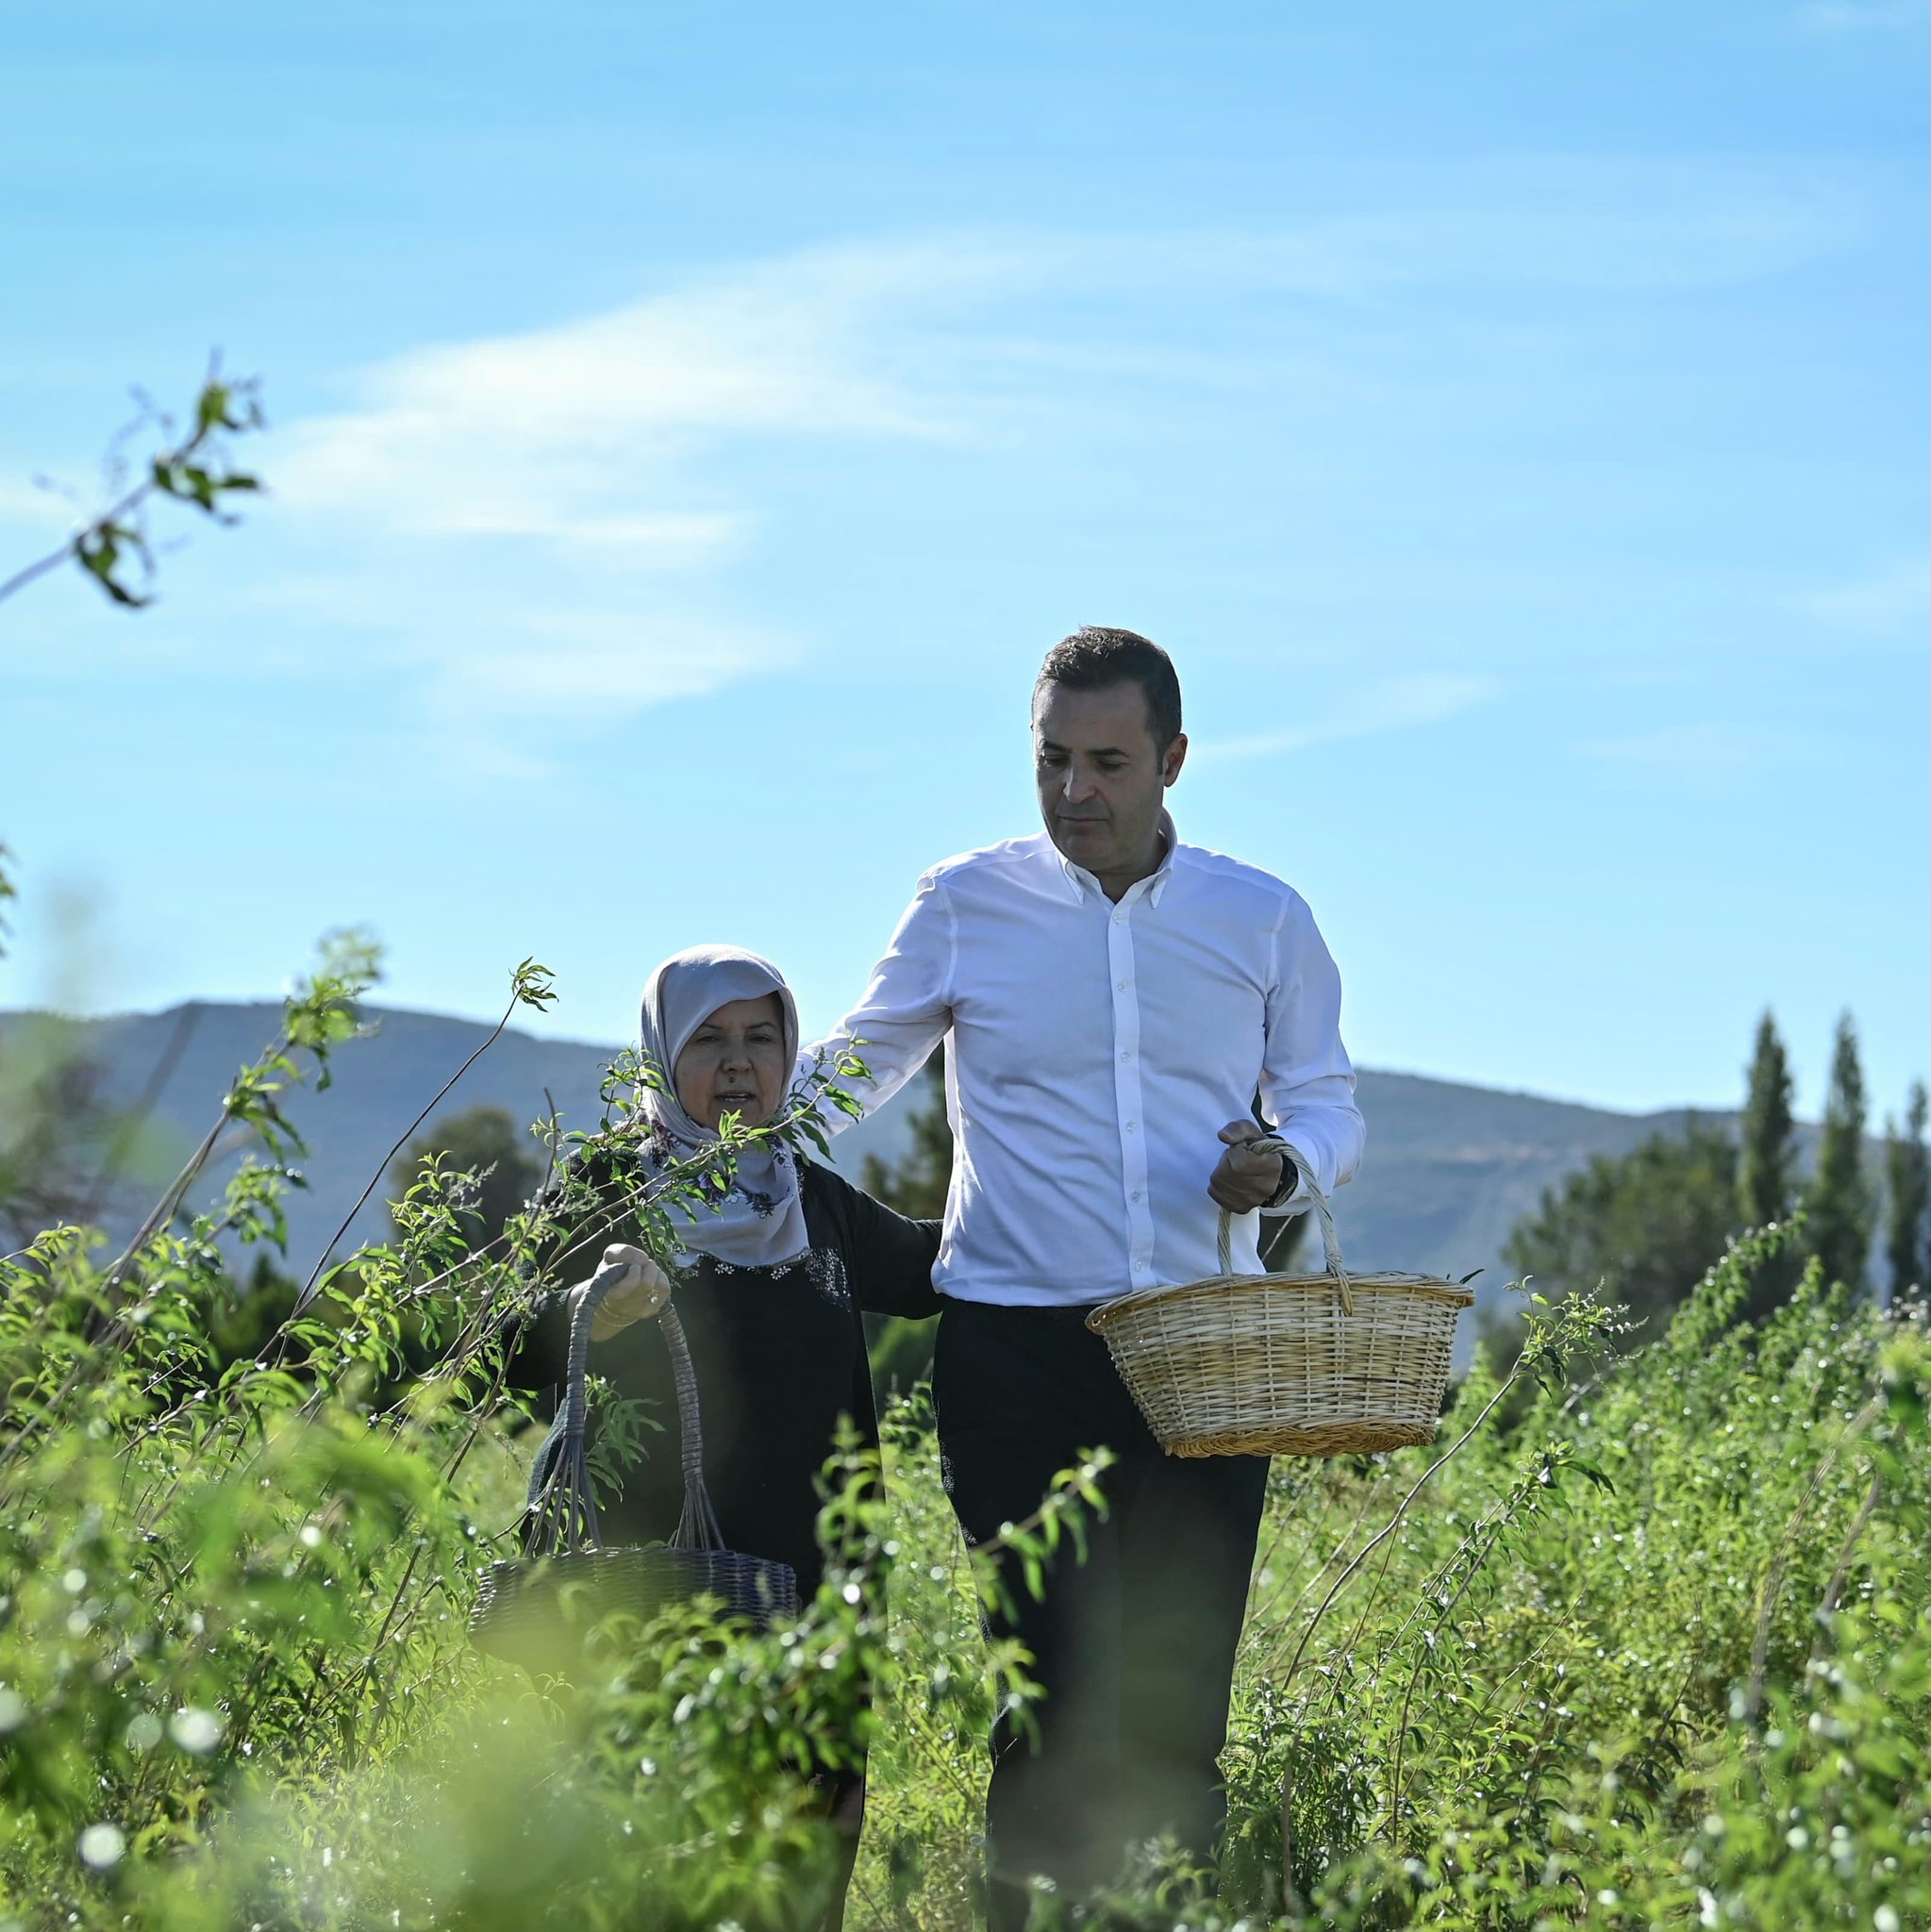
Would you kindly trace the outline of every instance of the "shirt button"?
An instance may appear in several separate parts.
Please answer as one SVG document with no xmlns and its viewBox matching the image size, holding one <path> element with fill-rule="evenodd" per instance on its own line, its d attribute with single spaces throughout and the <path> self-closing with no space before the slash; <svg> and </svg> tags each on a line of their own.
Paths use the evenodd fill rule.
<svg viewBox="0 0 1931 1932">
<path fill-rule="evenodd" d="M 1129 982 L 1124 979 L 1117 983 L 1117 990 L 1124 992 L 1129 989 Z"/>
<path fill-rule="evenodd" d="M 1131 1133 L 1137 1130 L 1137 1123 L 1129 1120 L 1124 1124 L 1124 1132 Z"/>
<path fill-rule="evenodd" d="M 1131 1050 L 1123 1050 L 1120 1057 L 1123 1062 L 1126 1062 L 1131 1060 L 1133 1057 Z"/>
<path fill-rule="evenodd" d="M 1131 1197 L 1132 1201 L 1137 1203 L 1140 1201 L 1142 1197 L 1141 1191 L 1137 1190 L 1132 1192 Z"/>
</svg>

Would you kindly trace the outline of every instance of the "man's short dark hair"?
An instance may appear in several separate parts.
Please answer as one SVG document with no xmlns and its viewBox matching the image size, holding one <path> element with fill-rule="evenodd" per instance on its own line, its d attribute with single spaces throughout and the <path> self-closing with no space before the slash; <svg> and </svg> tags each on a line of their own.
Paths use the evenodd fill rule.
<svg viewBox="0 0 1931 1932">
<path fill-rule="evenodd" d="M 1157 750 L 1163 753 L 1183 731 L 1180 686 L 1172 660 L 1163 649 L 1142 635 L 1120 628 L 1087 625 L 1066 637 L 1048 651 L 1036 682 L 1035 698 L 1048 683 L 1077 691 L 1091 691 L 1130 683 L 1138 686 L 1144 695 L 1149 726 Z"/>
</svg>

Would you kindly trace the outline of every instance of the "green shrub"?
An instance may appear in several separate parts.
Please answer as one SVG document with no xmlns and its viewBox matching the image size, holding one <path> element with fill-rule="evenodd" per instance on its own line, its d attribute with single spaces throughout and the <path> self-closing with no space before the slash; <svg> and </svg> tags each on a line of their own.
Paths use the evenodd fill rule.
<svg viewBox="0 0 1931 1932">
<path fill-rule="evenodd" d="M 1071 1557 L 1104 1469 L 1080 1470 L 1006 1551 L 967 1557 L 949 1516 L 923 1392 L 888 1408 L 883 1493 L 850 1457 L 826 1473 L 827 1586 L 795 1626 L 759 1635 L 679 1618 L 612 1641 L 580 1683 L 538 1686 L 469 1650 L 464 1626 L 476 1569 L 507 1547 L 532 1440 L 528 1418 L 499 1388 L 496 1324 L 571 1240 L 569 1197 L 471 1247 L 460 1177 L 432 1162 L 395 1208 L 395 1241 L 330 1263 L 266 1324 L 236 1256 L 279 1257 L 280 1198 L 298 1151 L 279 1102 L 349 1035 L 369 960 L 349 949 L 291 1002 L 285 1031 L 222 1105 L 260 1144 L 215 1210 L 188 1215 L 179 1185 L 125 1257 L 60 1228 L 0 1263 L 0 1924 L 227 1932 L 246 1927 L 801 1926 L 814 1923 L 830 1847 L 791 1768 L 857 1741 L 871 1750 L 871 1809 L 851 1923 L 949 1932 L 972 1924 L 987 1729 L 1000 1702 L 1031 1695 L 1018 1654 L 986 1652 L 980 1606 Z M 1437 1448 L 1274 1468 L 1226 1758 L 1230 1834 L 1218 1885 L 1143 1846 L 1109 1899 L 1051 1902 L 1061 1923 L 1146 1926 L 1908 1925 L 1931 1921 L 1931 1587 L 1923 1327 L 1806 1281 L 1759 1326 L 1734 1318 L 1789 1231 L 1737 1243 L 1644 1347 L 1616 1354 L 1617 1318 L 1586 1296 L 1526 1309 L 1526 1344 L 1509 1380 L 1480 1370 L 1459 1388 Z"/>
</svg>

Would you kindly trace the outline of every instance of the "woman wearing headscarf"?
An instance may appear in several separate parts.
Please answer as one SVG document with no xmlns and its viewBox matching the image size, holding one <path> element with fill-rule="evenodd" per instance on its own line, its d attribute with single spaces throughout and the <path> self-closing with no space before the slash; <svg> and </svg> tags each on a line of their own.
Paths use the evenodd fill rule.
<svg viewBox="0 0 1931 1932">
<path fill-rule="evenodd" d="M 791 1566 L 807 1601 L 822 1581 L 817 1480 L 844 1425 L 875 1450 L 878 1432 L 861 1314 L 936 1315 L 931 1279 L 940 1224 L 903 1218 L 774 1138 L 738 1146 L 732 1171 L 671 1215 L 683 1252 L 670 1257 L 673 1290 L 697 1376 L 707 1486 L 728 1547 Z M 587 1277 L 611 1242 L 629 1246 L 634 1278 L 607 1296 L 593 1318 L 591 1366 L 619 1396 L 652 1400 L 667 1427 L 624 1474 L 622 1494 L 599 1505 L 608 1544 L 668 1541 L 685 1504 L 669 1353 L 652 1322 L 666 1284 L 644 1245 L 629 1197 L 674 1166 L 703 1161 L 727 1111 L 745 1128 L 765 1125 L 784 1107 L 798 1052 L 799 1026 L 792 994 L 774 965 L 741 948 L 708 944 L 674 955 L 653 973 L 641 1000 L 641 1049 L 665 1085 L 641 1088 L 629 1129 L 600 1141 L 574 1163 L 558 1192 L 569 1205 L 564 1279 Z M 564 1378 L 574 1288 L 541 1298 L 510 1354 L 509 1379 L 526 1388 L 559 1385 Z M 843 1861 L 826 1926 L 839 1925 L 864 1801 L 862 1772 L 838 1771 L 822 1777 L 828 1813 L 843 1834 Z"/>
</svg>

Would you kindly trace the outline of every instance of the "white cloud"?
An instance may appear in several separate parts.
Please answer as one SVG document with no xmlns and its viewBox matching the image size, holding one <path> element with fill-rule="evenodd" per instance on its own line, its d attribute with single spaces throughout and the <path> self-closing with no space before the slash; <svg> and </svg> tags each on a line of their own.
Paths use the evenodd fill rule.
<svg viewBox="0 0 1931 1932">
<path fill-rule="evenodd" d="M 825 248 L 707 272 L 609 312 L 530 331 L 414 348 L 349 378 L 345 408 L 295 423 L 265 463 L 291 549 L 256 603 L 327 622 L 352 659 L 357 636 L 408 668 L 440 718 L 599 724 L 797 658 L 803 640 L 732 611 L 726 587 L 779 505 L 733 475 L 732 456 L 784 441 L 944 449 L 1006 443 L 1009 458 L 1069 426 L 1066 411 L 1156 413 L 1165 389 L 1343 393 L 1357 341 L 1348 308 L 1431 286 L 1700 284 L 1778 273 L 1842 236 L 1847 212 L 1826 189 L 1737 172 L 1550 162 L 1531 170 L 1476 172 L 1439 184 L 1435 202 L 1338 214 L 1268 231 L 966 234 Z M 1484 700 L 1478 679 L 1407 678 L 1378 686 L 1322 725 L 1248 741 L 1258 752 L 1432 721 Z M 1246 302 L 1310 320 L 1305 349 L 1220 326 Z"/>
<path fill-rule="evenodd" d="M 1931 0 L 1817 0 L 1800 9 L 1799 23 L 1812 31 L 1823 33 L 1852 33 L 1895 30 L 1931 23 Z"/>
<path fill-rule="evenodd" d="M 35 483 L 15 480 L 0 475 L 0 523 L 17 524 L 57 541 L 85 521 L 79 504 L 65 492 Z"/>
<path fill-rule="evenodd" d="M 1551 160 L 1535 182 L 1494 183 L 1495 198 L 1335 219 L 1290 234 L 1240 238 L 1249 275 L 1262 287 L 1269 283 L 1338 296 L 1361 296 L 1421 285 L 1494 288 L 1507 285 L 1591 290 L 1690 289 L 1743 283 L 1787 271 L 1838 244 L 1856 222 L 1851 203 L 1834 187 L 1716 177 L 1667 165 L 1592 168 Z"/>
<path fill-rule="evenodd" d="M 395 533 L 439 536 L 526 536 L 574 541 L 636 542 L 645 550 L 709 549 L 735 525 L 730 514 L 666 505 L 695 452 L 730 436 L 928 437 L 945 432 L 943 411 L 892 372 L 878 332 L 907 308 L 996 275 L 998 262 L 973 250 L 915 247 L 822 251 L 753 265 L 584 320 L 520 335 L 427 348 L 400 356 L 361 377 L 359 408 L 302 425 L 277 471 L 277 489 L 295 508 L 375 521 Z"/>
<path fill-rule="evenodd" d="M 1807 608 L 1820 617 L 1846 627 L 1882 634 L 1894 633 L 1931 623 L 1931 560 L 1906 562 L 1857 581 L 1815 594 L 1806 600 Z"/>
<path fill-rule="evenodd" d="M 442 666 L 432 695 L 444 715 L 541 714 L 563 717 L 629 712 L 656 703 L 703 696 L 759 672 L 778 667 L 797 656 L 796 642 L 782 634 L 719 623 L 636 621 L 626 616 L 589 613 L 561 616 L 541 609 L 524 612 L 517 622 L 538 648 L 474 650 Z"/>
<path fill-rule="evenodd" d="M 789 438 L 928 441 L 954 433 L 934 385 L 905 374 L 904 321 L 922 306 L 998 282 L 1007 266 L 997 250 L 913 245 L 820 251 L 710 275 L 609 313 L 535 331 L 411 350 L 352 379 L 353 408 L 296 424 L 273 467 L 276 506 L 301 533 L 306 555 L 256 600 L 381 640 L 384 652 L 418 665 L 431 711 L 473 746 L 492 716 L 507 734 L 524 724 L 605 724 L 658 703 L 704 694 L 799 656 L 795 637 L 725 613 L 722 573 L 750 542 L 760 507 L 722 492 L 705 459 L 734 440 Z"/>
<path fill-rule="evenodd" d="M 1322 744 L 1441 723 L 1493 700 L 1501 687 L 1490 677 L 1461 674 L 1413 673 L 1378 678 L 1324 711 L 1275 731 L 1201 746 L 1197 758 L 1212 763 L 1279 755 Z"/>
<path fill-rule="evenodd" d="M 633 546 L 655 560 L 713 549 L 736 532 L 738 513 L 676 500 L 698 453 L 728 438 L 965 439 L 1003 374 L 1018 385 L 1068 365 L 1089 375 L 1224 381 L 1227 358 L 1147 338 L 1153 305 L 1185 287 L 1199 300 L 1240 294 L 1358 299 L 1418 284 L 1669 285 L 1752 279 L 1808 258 L 1841 237 L 1850 217 L 1839 197 L 1820 187 L 1664 166 L 1590 166 L 1551 161 L 1529 174 L 1451 182 L 1438 206 L 1323 217 L 1273 231 L 1197 230 L 1120 234 L 974 234 L 807 251 L 715 274 L 605 314 L 536 331 L 412 350 L 358 377 L 355 408 L 298 425 L 276 460 L 276 491 L 303 513 L 330 512 L 410 536 L 520 536 Z M 1005 292 L 1067 305 L 1018 333 L 973 328 L 971 311 Z M 1318 382 L 1319 363 L 1279 372 Z"/>
<path fill-rule="evenodd" d="M 1789 757 L 1794 748 L 1787 737 L 1750 726 L 1721 721 L 1671 723 L 1641 733 L 1598 739 L 1580 747 L 1587 755 L 1672 777 L 1707 784 L 1718 783 L 1767 763 Z"/>
</svg>

